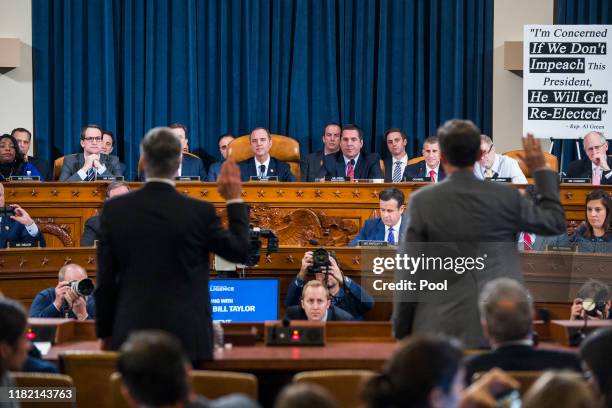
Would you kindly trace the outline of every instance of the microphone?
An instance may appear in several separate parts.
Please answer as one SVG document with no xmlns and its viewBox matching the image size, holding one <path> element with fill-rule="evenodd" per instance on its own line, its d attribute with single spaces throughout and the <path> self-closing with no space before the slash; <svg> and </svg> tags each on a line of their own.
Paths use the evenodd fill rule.
<svg viewBox="0 0 612 408">
<path fill-rule="evenodd" d="M 266 166 L 262 164 L 259 167 L 260 172 L 261 176 L 261 177 L 265 176 Z"/>
<path fill-rule="evenodd" d="M 493 176 L 491 177 L 494 179 L 498 178 L 499 173 L 498 172 L 494 172 Z"/>
<path fill-rule="evenodd" d="M 355 164 L 355 160 L 353 159 L 352 158 L 349 162 L 350 164 L 354 166 Z"/>
<path fill-rule="evenodd" d="M 315 239 L 311 239 L 307 242 L 310 244 L 308 245 L 317 246 L 319 245 L 319 241 Z"/>
</svg>

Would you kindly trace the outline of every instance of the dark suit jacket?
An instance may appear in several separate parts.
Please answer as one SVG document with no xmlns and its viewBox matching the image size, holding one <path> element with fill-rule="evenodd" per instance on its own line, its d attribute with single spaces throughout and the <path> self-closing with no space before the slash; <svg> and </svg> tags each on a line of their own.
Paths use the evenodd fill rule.
<svg viewBox="0 0 612 408">
<path fill-rule="evenodd" d="M 429 175 L 426 171 L 426 163 L 423 159 L 421 162 L 409 165 L 405 167 L 402 179 L 406 177 L 429 177 Z M 438 181 L 442 181 L 445 177 L 445 173 L 441 164 L 438 170 Z"/>
<path fill-rule="evenodd" d="M 28 156 L 28 162 L 33 164 L 37 168 L 41 174 L 43 181 L 53 181 L 53 174 L 52 169 L 47 161 L 43 159 L 30 156 Z"/>
<path fill-rule="evenodd" d="M 387 157 L 389 158 L 384 159 L 384 178 L 385 182 L 392 182 L 393 170 L 393 158 L 391 157 Z"/>
<path fill-rule="evenodd" d="M 364 225 L 357 235 L 347 246 L 356 246 L 359 240 L 367 240 L 386 241 L 385 230 L 385 226 L 380 217 L 372 219 L 369 219 L 365 221 Z M 402 237 L 402 226 L 400 223 L 400 231 L 394 231 L 396 243 L 399 243 Z"/>
<path fill-rule="evenodd" d="M 82 168 L 85 162 L 84 155 L 83 153 L 74 153 L 76 154 L 66 155 L 64 158 L 63 166 L 60 174 L 59 181 L 83 181 L 77 172 Z M 119 158 L 113 155 L 108 155 L 101 153 L 100 156 L 100 162 L 106 166 L 106 170 L 102 175 L 109 176 L 113 175 L 116 176 L 123 176 L 120 165 Z"/>
<path fill-rule="evenodd" d="M 97 336 L 101 338 L 111 337 L 111 348 L 117 350 L 132 331 L 144 329 L 161 329 L 174 334 L 181 340 L 183 347 L 192 362 L 211 359 L 213 346 L 212 317 L 208 283 L 209 250 L 232 262 L 241 263 L 246 262 L 248 247 L 248 212 L 246 204 L 237 203 L 226 206 L 230 230 L 224 229 L 214 207 L 209 203 L 183 196 L 174 187 L 162 182 L 148 182 L 140 189 L 105 202 L 101 217 L 101 232 L 97 250 L 98 260 L 97 286 L 95 291 Z"/>
<path fill-rule="evenodd" d="M 187 155 L 183 155 L 182 163 L 181 168 L 181 176 L 199 176 L 201 181 L 207 181 L 207 173 L 205 169 L 203 161 L 199 158 L 192 156 Z"/>
<path fill-rule="evenodd" d="M 13 246 L 18 243 L 30 243 L 34 246 L 38 246 L 39 243 L 41 247 L 46 247 L 46 244 L 43 236 L 39 228 L 39 233 L 34 237 L 30 236 L 24 225 L 8 217 L 3 216 L 0 222 L 0 248 L 8 248 L 9 243 Z"/>
<path fill-rule="evenodd" d="M 567 177 L 572 178 L 592 178 L 593 173 L 592 170 L 592 163 L 588 157 L 586 157 L 583 159 L 574 161 L 570 163 L 567 173 Z M 607 172 L 603 172 L 601 179 L 601 185 L 612 185 L 612 170 Z M 612 157 L 608 157 L 607 160 L 608 166 L 612 169 Z M 605 177 L 610 174 L 609 178 Z"/>
<path fill-rule="evenodd" d="M 366 153 L 362 151 L 360 154 L 354 170 L 354 179 L 384 179 L 380 168 L 380 156 L 376 153 Z M 323 167 L 321 167 L 318 176 L 319 178 L 328 177 L 346 177 L 346 168 L 342 151 L 338 151 L 337 153 L 328 155 L 324 157 Z"/>
<path fill-rule="evenodd" d="M 301 163 L 301 177 L 302 181 L 310 182 L 314 182 L 318 175 L 322 165 L 324 156 L 324 151 L 319 151 L 308 154 L 305 159 Z"/>
<path fill-rule="evenodd" d="M 55 299 L 55 288 L 51 287 L 43 290 L 37 294 L 32 303 L 29 314 L 30 317 L 45 318 L 64 318 L 66 312 L 58 311 L 53 303 Z M 86 302 L 86 306 L 88 315 L 87 320 L 91 320 L 95 319 L 95 304 L 93 296 L 88 296 Z M 77 318 L 71 310 L 69 313 L 69 318 Z"/>
<path fill-rule="evenodd" d="M 100 215 L 95 215 L 86 220 L 84 230 L 82 236 L 80 240 L 80 246 L 85 247 L 94 245 L 94 241 L 99 240 L 100 228 Z"/>
<path fill-rule="evenodd" d="M 267 176 L 277 176 L 279 182 L 293 182 L 297 180 L 292 173 L 288 164 L 284 162 L 271 157 L 267 171 Z M 258 171 L 257 171 L 254 158 L 250 158 L 239 163 L 242 182 L 250 181 L 250 177 L 254 177 L 258 176 Z"/>
<path fill-rule="evenodd" d="M 352 316 L 347 312 L 331 304 L 328 311 L 327 321 L 349 321 L 354 320 Z M 284 318 L 291 320 L 308 320 L 308 319 L 304 310 L 300 305 L 291 306 L 286 309 Z"/>
<path fill-rule="evenodd" d="M 399 253 L 415 257 L 424 256 L 484 257 L 482 269 L 464 270 L 462 274 L 451 271 L 420 271 L 413 275 L 404 270 L 396 270 L 396 279 L 418 280 L 423 278 L 428 279 L 448 279 L 448 288 L 445 292 L 429 293 L 405 291 L 396 298 L 394 310 L 395 335 L 400 339 L 409 334 L 442 333 L 459 338 L 468 348 L 476 348 L 486 343 L 483 335 L 478 308 L 478 296 L 483 285 L 490 280 L 502 276 L 522 281 L 516 242 L 517 234 L 522 231 L 545 235 L 556 235 L 566 230 L 563 207 L 560 202 L 559 179 L 555 171 L 536 171 L 534 176 L 538 198 L 536 204 L 525 198 L 513 187 L 476 179 L 472 171 L 461 171 L 454 173 L 441 182 L 421 188 L 410 196 L 409 205 L 401 224 L 405 230 Z M 451 243 L 433 247 L 431 243 Z"/>
<path fill-rule="evenodd" d="M 544 350 L 525 345 L 505 345 L 486 353 L 478 354 L 467 357 L 465 361 L 466 373 L 466 381 L 469 385 L 474 374 L 480 372 L 485 372 L 496 367 L 508 371 L 541 371 L 551 369 L 569 369 L 577 372 L 581 372 L 581 364 L 579 359 L 575 353 L 549 350 Z"/>
</svg>

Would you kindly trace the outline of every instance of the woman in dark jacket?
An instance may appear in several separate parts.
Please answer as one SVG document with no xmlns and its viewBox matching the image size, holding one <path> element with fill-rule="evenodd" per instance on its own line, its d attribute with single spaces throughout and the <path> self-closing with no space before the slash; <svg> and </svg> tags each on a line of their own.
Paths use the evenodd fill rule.
<svg viewBox="0 0 612 408">
<path fill-rule="evenodd" d="M 18 148 L 17 140 L 12 136 L 8 134 L 3 134 L 0 138 L 0 181 L 9 181 L 11 176 L 38 176 L 42 178 L 40 171 L 35 166 L 30 163 L 26 162 L 23 155 Z"/>
</svg>

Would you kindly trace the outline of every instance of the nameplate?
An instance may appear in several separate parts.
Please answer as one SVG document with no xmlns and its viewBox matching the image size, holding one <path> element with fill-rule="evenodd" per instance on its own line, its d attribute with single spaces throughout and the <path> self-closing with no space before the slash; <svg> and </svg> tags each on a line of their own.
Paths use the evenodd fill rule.
<svg viewBox="0 0 612 408">
<path fill-rule="evenodd" d="M 589 178 L 561 178 L 561 183 L 581 184 L 591 184 L 591 179 Z"/>
<path fill-rule="evenodd" d="M 8 179 L 12 182 L 16 182 L 33 181 L 41 181 L 40 178 L 40 176 L 30 176 L 24 175 L 26 176 L 12 176 Z"/>
<path fill-rule="evenodd" d="M 510 183 L 512 182 L 512 178 L 508 177 L 497 177 L 495 178 L 486 178 L 487 181 L 497 182 L 506 183 Z"/>
<path fill-rule="evenodd" d="M 385 247 L 389 246 L 389 243 L 385 241 L 377 240 L 359 240 L 358 242 L 358 246 L 369 247 Z"/>
<path fill-rule="evenodd" d="M 176 178 L 175 176 L 175 181 L 200 181 L 200 176 L 177 176 Z"/>
<path fill-rule="evenodd" d="M 353 179 L 352 181 L 356 183 L 384 183 L 384 179 Z"/>
<path fill-rule="evenodd" d="M 327 176 L 322 179 L 322 180 L 328 182 L 347 182 L 351 181 L 351 178 L 349 177 L 337 177 Z"/>
<path fill-rule="evenodd" d="M 563 252 L 577 252 L 577 246 L 575 245 L 558 245 L 554 244 L 552 245 L 547 245 L 546 247 L 548 251 Z"/>
<path fill-rule="evenodd" d="M 124 176 L 105 175 L 101 175 L 96 177 L 96 181 L 124 181 Z"/>
<path fill-rule="evenodd" d="M 9 248 L 24 248 L 39 247 L 39 245 L 33 245 L 32 243 L 28 242 L 9 242 L 8 245 Z"/>
<path fill-rule="evenodd" d="M 251 176 L 249 181 L 266 182 L 278 182 L 278 176 Z"/>
<path fill-rule="evenodd" d="M 431 177 L 409 177 L 407 176 L 403 178 L 404 183 L 405 182 L 432 182 Z"/>
</svg>

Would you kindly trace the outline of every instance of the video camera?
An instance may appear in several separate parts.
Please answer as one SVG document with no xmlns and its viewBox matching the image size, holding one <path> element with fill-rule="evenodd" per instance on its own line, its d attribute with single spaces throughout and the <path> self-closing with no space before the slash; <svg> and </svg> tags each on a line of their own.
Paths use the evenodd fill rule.
<svg viewBox="0 0 612 408">
<path fill-rule="evenodd" d="M 262 245 L 261 238 L 267 238 L 266 256 L 267 255 L 278 252 L 279 240 L 273 230 L 269 229 L 262 229 L 258 227 L 254 227 L 249 230 L 249 245 L 246 266 L 248 267 L 252 267 L 258 264 L 261 256 L 261 251 Z"/>
</svg>

